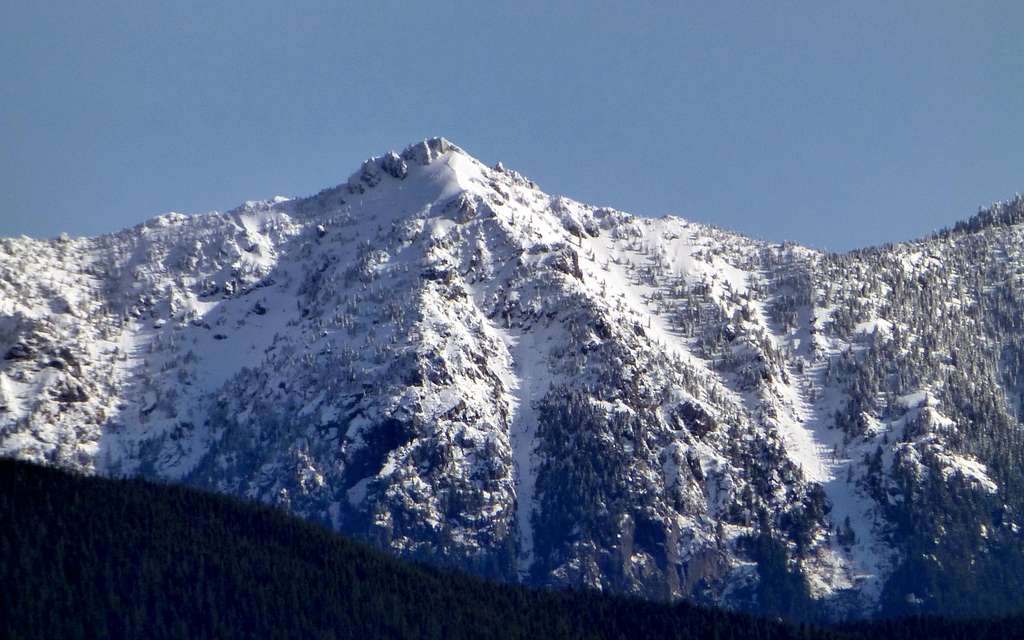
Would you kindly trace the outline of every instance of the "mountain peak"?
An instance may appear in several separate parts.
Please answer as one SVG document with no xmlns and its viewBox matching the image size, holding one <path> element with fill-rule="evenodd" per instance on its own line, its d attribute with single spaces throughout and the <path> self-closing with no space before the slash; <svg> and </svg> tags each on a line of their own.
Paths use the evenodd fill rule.
<svg viewBox="0 0 1024 640">
<path fill-rule="evenodd" d="M 945 538 L 949 549 L 980 549 L 974 567 L 1018 544 L 1023 501 L 1014 442 L 1020 427 L 1017 409 L 1024 358 L 1018 287 L 1024 227 L 1012 226 L 984 241 L 891 246 L 874 253 L 828 256 L 790 246 L 775 246 L 674 217 L 649 219 L 549 195 L 512 170 L 484 165 L 444 138 L 430 138 L 366 161 L 348 181 L 307 198 L 251 201 L 230 212 L 193 216 L 169 214 L 120 233 L 80 242 L 0 241 L 0 454 L 114 475 L 142 474 L 264 500 L 412 557 L 435 558 L 510 580 L 598 588 L 660 598 L 696 597 L 737 607 L 769 607 L 753 600 L 758 580 L 774 581 L 785 567 L 798 566 L 797 582 L 827 611 L 868 613 L 880 606 L 938 607 L 943 601 L 900 582 Z M 950 534 L 927 526 L 890 536 L 887 522 L 932 523 L 953 499 L 973 510 L 973 525 Z M 996 222 L 1016 220 L 1016 204 L 993 213 Z M 991 575 L 1021 575 L 991 564 Z M 934 510 L 918 498 L 937 495 Z"/>
<path fill-rule="evenodd" d="M 359 170 L 350 176 L 346 184 L 350 193 L 364 193 L 366 189 L 375 187 L 383 181 L 386 176 L 396 180 L 405 180 L 410 174 L 421 168 L 429 167 L 441 160 L 446 160 L 445 165 L 455 173 L 459 173 L 458 168 L 464 173 L 478 173 L 483 164 L 443 137 L 432 137 L 409 145 L 399 153 L 392 150 L 380 156 L 374 156 L 364 161 Z M 436 176 L 437 170 L 422 172 L 429 176 Z"/>
<path fill-rule="evenodd" d="M 404 160 L 417 162 L 420 164 L 428 164 L 438 157 L 451 152 L 456 152 L 468 155 L 464 150 L 450 141 L 443 137 L 430 137 L 418 142 L 410 144 L 402 151 L 401 156 Z"/>
</svg>

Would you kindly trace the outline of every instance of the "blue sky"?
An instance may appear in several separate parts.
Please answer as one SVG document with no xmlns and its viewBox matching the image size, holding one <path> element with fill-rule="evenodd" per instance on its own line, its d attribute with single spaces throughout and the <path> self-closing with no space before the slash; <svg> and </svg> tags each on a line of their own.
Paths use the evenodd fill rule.
<svg viewBox="0 0 1024 640">
<path fill-rule="evenodd" d="M 427 136 L 445 135 L 485 162 L 501 161 L 535 179 L 546 191 L 647 215 L 676 214 L 772 240 L 790 240 L 836 250 L 920 236 L 1024 188 L 1024 2 L 534 3 L 362 2 L 34 2 L 6 0 L 0 11 L 0 235 L 92 234 L 116 230 L 169 210 L 189 212 L 231 208 L 246 199 L 311 193 L 345 180 L 363 159 Z"/>
</svg>

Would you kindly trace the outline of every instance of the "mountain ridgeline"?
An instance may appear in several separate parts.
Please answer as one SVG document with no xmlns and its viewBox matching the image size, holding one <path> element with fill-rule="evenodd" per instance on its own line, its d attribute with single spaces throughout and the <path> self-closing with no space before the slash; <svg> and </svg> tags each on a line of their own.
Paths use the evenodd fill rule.
<svg viewBox="0 0 1024 640">
<path fill-rule="evenodd" d="M 369 160 L 347 182 L 311 197 L 248 202 L 231 212 L 189 216 L 171 213 L 119 233 L 95 238 L 0 241 L 0 454 L 95 474 L 169 480 L 269 503 L 406 557 L 529 585 L 588 588 L 664 601 L 681 599 L 798 619 L 825 620 L 915 614 L 1000 615 L 1024 606 L 1024 225 L 1024 201 L 1019 197 L 923 240 L 837 255 L 759 241 L 675 217 L 646 219 L 545 194 L 529 179 L 500 165 L 489 168 L 439 137 Z"/>
</svg>

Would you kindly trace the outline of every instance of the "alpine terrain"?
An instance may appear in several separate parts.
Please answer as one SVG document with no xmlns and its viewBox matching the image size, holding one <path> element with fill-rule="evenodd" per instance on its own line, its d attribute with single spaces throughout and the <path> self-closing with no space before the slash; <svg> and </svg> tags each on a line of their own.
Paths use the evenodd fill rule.
<svg viewBox="0 0 1024 640">
<path fill-rule="evenodd" d="M 163 479 L 264 501 L 406 556 L 527 584 L 584 587 L 666 600 L 684 599 L 797 618 L 835 619 L 939 611 L 948 615 L 998 614 L 1024 604 L 1024 198 L 992 206 L 969 220 L 922 240 L 841 254 L 763 242 L 675 217 L 647 219 L 546 194 L 516 171 L 482 164 L 448 141 L 437 137 L 367 161 L 347 182 L 306 198 L 251 201 L 228 213 L 167 214 L 128 230 L 96 238 L 0 239 L 0 454 L 96 474 Z"/>
</svg>

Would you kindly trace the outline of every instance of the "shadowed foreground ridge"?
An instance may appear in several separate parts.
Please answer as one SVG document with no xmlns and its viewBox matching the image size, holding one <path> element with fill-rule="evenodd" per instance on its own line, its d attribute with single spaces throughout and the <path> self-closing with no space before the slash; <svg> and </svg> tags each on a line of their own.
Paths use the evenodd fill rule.
<svg viewBox="0 0 1024 640">
<path fill-rule="evenodd" d="M 195 490 L 140 481 L 88 478 L 25 463 L 0 460 L 0 577 L 0 620 L 5 620 L 2 636 L 15 638 L 138 637 L 161 638 L 299 637 L 316 638 L 523 638 L 527 637 L 614 638 L 637 635 L 672 638 L 734 637 L 776 639 L 803 637 L 789 626 L 683 604 L 673 606 L 586 593 L 548 592 L 495 584 L 471 576 L 448 573 L 400 561 L 277 510 Z"/>
<path fill-rule="evenodd" d="M 627 637 L 784 639 L 789 638 L 1008 638 L 1020 633 L 1021 621 L 952 624 L 934 620 L 887 623 L 885 627 L 861 625 L 854 634 L 791 626 L 743 615 L 680 604 L 674 606 L 585 592 L 556 592 L 501 585 L 473 577 L 406 563 L 274 509 L 191 489 L 135 480 L 113 480 L 82 476 L 21 462 L 0 459 L 0 593 L 0 636 L 14 638 L 65 637 L 229 638 L 233 637 L 388 638 L 623 638 Z"/>
</svg>

